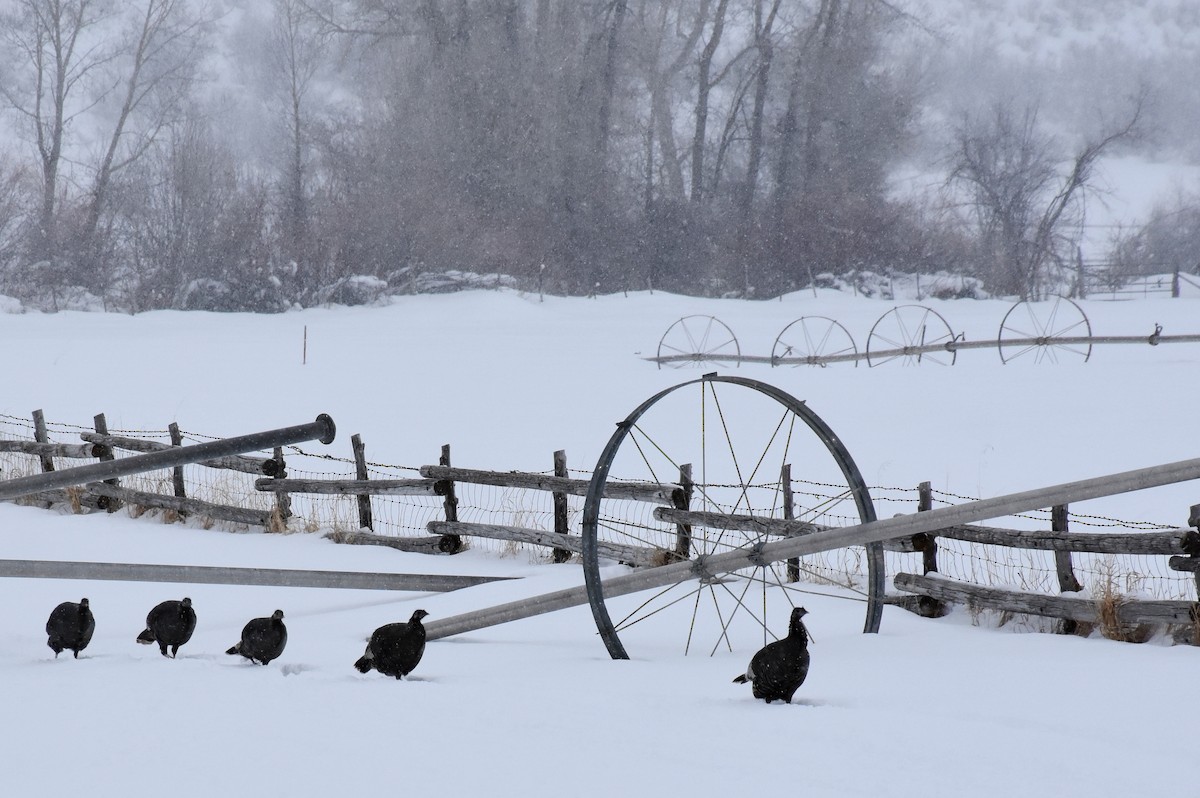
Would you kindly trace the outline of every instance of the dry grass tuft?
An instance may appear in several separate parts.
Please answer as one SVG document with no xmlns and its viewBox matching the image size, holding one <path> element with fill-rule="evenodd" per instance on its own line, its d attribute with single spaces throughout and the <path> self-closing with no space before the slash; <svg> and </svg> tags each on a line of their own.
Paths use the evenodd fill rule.
<svg viewBox="0 0 1200 798">
<path fill-rule="evenodd" d="M 271 511 L 268 517 L 266 528 L 266 532 L 280 534 L 288 532 L 288 523 L 281 510 L 277 505 Z"/>
<path fill-rule="evenodd" d="M 1153 627 L 1148 624 L 1131 624 L 1123 622 L 1120 617 L 1121 606 L 1128 600 L 1118 583 L 1119 570 L 1113 557 L 1102 561 L 1097 569 L 1098 579 L 1093 588 L 1093 592 L 1097 606 L 1098 626 L 1101 633 L 1106 638 L 1123 642 L 1140 643 L 1146 642 L 1153 635 Z"/>
<path fill-rule="evenodd" d="M 66 487 L 65 492 L 71 509 L 74 514 L 81 514 L 83 510 L 82 504 L 83 490 L 81 486 Z"/>
</svg>

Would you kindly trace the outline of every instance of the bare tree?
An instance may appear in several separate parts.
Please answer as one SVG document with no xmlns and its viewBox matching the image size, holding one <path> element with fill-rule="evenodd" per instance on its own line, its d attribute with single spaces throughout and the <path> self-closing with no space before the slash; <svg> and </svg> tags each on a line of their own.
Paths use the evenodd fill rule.
<svg viewBox="0 0 1200 798">
<path fill-rule="evenodd" d="M 636 16 L 638 23 L 638 37 L 637 56 L 650 100 L 647 139 L 647 180 L 654 181 L 654 145 L 658 146 L 660 168 L 663 175 L 661 193 L 670 200 L 682 200 L 685 196 L 685 184 L 674 126 L 674 110 L 676 104 L 672 95 L 673 83 L 692 61 L 710 15 L 711 0 L 700 0 L 699 5 L 683 0 L 643 0 Z M 653 198 L 652 184 L 646 187 L 646 197 Z"/>
<path fill-rule="evenodd" d="M 100 71 L 116 56 L 116 52 L 96 31 L 107 19 L 112 7 L 106 0 L 16 0 L 16 8 L 0 18 L 0 38 L 10 46 L 10 59 L 0 75 L 0 94 L 22 120 L 32 137 L 37 153 L 41 176 L 41 200 L 30 250 L 33 261 L 53 259 L 59 252 L 58 207 L 67 130 L 71 123 L 103 99 L 106 87 L 99 86 Z"/>
<path fill-rule="evenodd" d="M 1017 111 L 1011 102 L 996 102 L 985 116 L 967 116 L 955 132 L 956 145 L 950 182 L 966 186 L 980 236 L 980 243 L 989 259 L 989 285 L 999 293 L 1018 294 L 1024 299 L 1038 298 L 1040 282 L 1047 267 L 1073 249 L 1066 229 L 1079 210 L 1097 161 L 1117 143 L 1137 136 L 1144 98 L 1137 98 L 1128 117 L 1085 142 L 1067 160 L 1071 165 L 1064 175 L 1059 170 L 1062 159 L 1053 138 L 1040 130 L 1035 105 Z"/>
<path fill-rule="evenodd" d="M 274 21 L 267 51 L 269 78 L 285 124 L 287 149 L 283 170 L 282 233 L 284 250 L 288 258 L 297 264 L 301 285 L 314 283 L 309 248 L 310 223 L 308 178 L 309 168 L 310 127 L 313 113 L 311 101 L 314 82 L 326 61 L 327 39 L 314 24 L 314 20 L 301 0 L 274 0 Z"/>
<path fill-rule="evenodd" d="M 137 15 L 119 51 L 121 104 L 116 113 L 106 148 L 95 170 L 82 237 L 91 248 L 113 177 L 143 156 L 167 125 L 177 117 L 183 100 L 192 86 L 196 67 L 202 51 L 204 20 L 192 14 L 190 4 L 184 0 L 145 0 L 143 10 Z"/>
<path fill-rule="evenodd" d="M 706 134 L 709 111 L 709 98 L 712 90 L 724 76 L 724 71 L 714 79 L 712 75 L 713 60 L 723 36 L 729 0 L 719 0 L 714 12 L 711 32 L 701 51 L 698 63 L 697 94 L 695 113 L 695 127 L 693 137 L 691 159 L 691 189 L 690 198 L 693 203 L 700 203 L 704 197 L 704 163 L 707 146 Z"/>
<path fill-rule="evenodd" d="M 8 164 L 4 158 L 0 155 L 0 285 L 12 282 L 6 276 L 6 267 L 17 262 L 15 257 L 19 250 L 23 231 L 31 215 L 26 200 L 28 184 L 32 175 L 30 170 L 19 164 Z M 14 269 L 7 274 L 13 278 L 19 278 L 18 270 Z"/>
<path fill-rule="evenodd" d="M 763 0 L 753 0 L 753 15 L 754 45 L 757 52 L 757 57 L 754 73 L 754 94 L 748 129 L 748 156 L 745 177 L 738 204 L 741 212 L 743 225 L 748 220 L 756 192 L 763 155 L 763 128 L 769 82 L 775 49 L 773 31 L 782 0 L 772 0 L 769 8 L 764 11 Z"/>
</svg>

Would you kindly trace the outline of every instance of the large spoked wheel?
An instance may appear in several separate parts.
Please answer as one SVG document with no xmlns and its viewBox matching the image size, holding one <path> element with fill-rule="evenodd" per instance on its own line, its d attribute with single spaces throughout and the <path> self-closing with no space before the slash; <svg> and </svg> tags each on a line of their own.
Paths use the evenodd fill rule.
<svg viewBox="0 0 1200 798">
<path fill-rule="evenodd" d="M 942 316 L 928 307 L 917 305 L 903 305 L 892 309 L 879 318 L 870 331 L 866 347 L 868 365 L 873 367 L 888 362 L 899 361 L 906 365 L 934 364 L 939 365 L 954 365 L 957 352 L 953 345 L 957 338 L 950 326 Z"/>
<path fill-rule="evenodd" d="M 793 321 L 780 332 L 772 348 L 772 365 L 799 365 L 803 364 L 824 366 L 834 362 L 851 362 L 857 367 L 858 350 L 853 338 L 843 325 L 832 319 L 821 316 L 807 316 Z"/>
<path fill-rule="evenodd" d="M 1020 301 L 1009 310 L 1002 321 L 998 336 L 998 346 L 1001 359 L 1005 363 L 1021 358 L 1036 363 L 1077 361 L 1088 362 L 1092 349 L 1092 331 L 1087 316 L 1075 302 L 1062 296 L 1041 302 Z"/>
<path fill-rule="evenodd" d="M 612 658 L 627 658 L 623 638 L 649 648 L 667 645 L 691 654 L 757 648 L 785 629 L 788 612 L 812 591 L 866 603 L 866 631 L 878 631 L 884 580 L 882 549 L 878 544 L 773 562 L 761 554 L 760 546 L 789 536 L 876 520 L 875 511 L 862 477 L 846 449 L 825 423 L 803 403 L 772 386 L 754 380 L 710 375 L 662 391 L 639 406 L 617 428 L 597 463 L 583 509 L 583 559 L 588 598 L 597 626 Z M 631 482 L 681 485 L 660 507 L 619 498 Z"/>
<path fill-rule="evenodd" d="M 714 316 L 690 315 L 679 319 L 670 326 L 659 341 L 656 359 L 659 367 L 682 368 L 716 364 L 723 367 L 739 365 L 740 346 L 736 337 L 729 327 Z"/>
</svg>

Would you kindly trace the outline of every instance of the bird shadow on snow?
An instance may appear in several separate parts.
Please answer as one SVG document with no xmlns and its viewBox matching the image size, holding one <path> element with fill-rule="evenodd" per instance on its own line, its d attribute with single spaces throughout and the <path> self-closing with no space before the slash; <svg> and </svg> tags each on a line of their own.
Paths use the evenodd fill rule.
<svg viewBox="0 0 1200 798">
<path fill-rule="evenodd" d="M 760 699 L 745 697 L 730 700 L 735 703 L 748 703 L 752 702 L 756 704 L 769 706 L 773 708 L 779 707 L 804 708 L 812 709 L 825 707 L 836 708 L 845 708 L 846 705 L 824 699 L 808 698 L 800 699 L 794 697 L 790 704 L 782 701 L 774 701 L 768 704 Z"/>
<path fill-rule="evenodd" d="M 300 675 L 307 672 L 319 670 L 318 666 L 299 663 L 289 663 L 280 666 L 278 671 L 281 675 L 286 676 Z M 247 662 L 246 664 L 255 667 L 264 667 L 262 666 L 257 666 L 252 663 Z"/>
<path fill-rule="evenodd" d="M 410 682 L 428 684 L 435 684 L 440 682 L 440 679 L 427 676 L 407 676 L 402 679 L 396 679 L 393 677 L 375 673 L 369 674 L 354 674 L 350 675 L 353 680 L 362 683 L 368 683 L 380 681 L 391 681 Z"/>
</svg>

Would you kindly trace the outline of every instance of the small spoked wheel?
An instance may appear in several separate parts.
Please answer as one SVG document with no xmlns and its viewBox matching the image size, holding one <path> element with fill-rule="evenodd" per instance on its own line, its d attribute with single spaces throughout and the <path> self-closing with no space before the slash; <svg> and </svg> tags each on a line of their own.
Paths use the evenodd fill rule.
<svg viewBox="0 0 1200 798">
<path fill-rule="evenodd" d="M 832 319 L 821 316 L 806 316 L 792 322 L 783 329 L 777 337 L 772 350 L 771 365 L 817 365 L 822 366 L 838 362 L 852 362 L 856 367 L 858 360 L 858 350 L 853 338 L 843 325 Z"/>
<path fill-rule="evenodd" d="M 659 341 L 656 359 L 659 367 L 681 368 L 718 365 L 724 367 L 738 365 L 741 352 L 737 338 L 726 324 L 713 316 L 691 315 L 679 319 L 670 326 Z"/>
<path fill-rule="evenodd" d="M 812 592 L 865 603 L 867 612 L 866 631 L 878 631 L 883 586 L 882 548 L 877 544 L 776 561 L 762 547 L 788 537 L 875 520 L 874 507 L 858 469 L 839 439 L 805 404 L 770 385 L 753 380 L 712 374 L 659 392 L 619 423 L 596 465 L 583 510 L 583 562 L 589 602 L 600 634 L 613 658 L 627 658 L 623 639 L 645 648 L 676 648 L 690 654 L 755 649 L 785 631 L 788 612 Z M 667 486 L 659 507 L 621 497 L 637 486 Z"/>
<path fill-rule="evenodd" d="M 1075 302 L 1062 296 L 1051 300 L 1038 302 L 1022 301 L 1016 303 L 1003 317 L 998 336 L 998 347 L 1002 362 L 1007 363 L 1020 358 L 1035 363 L 1049 362 L 1054 363 L 1077 361 L 1088 362 L 1092 349 L 1092 331 L 1087 316 Z"/>
<path fill-rule="evenodd" d="M 955 363 L 957 351 L 954 345 L 957 337 L 942 315 L 923 305 L 901 305 L 887 312 L 876 322 L 869 334 L 866 347 L 868 365 L 872 367 L 886 363 L 898 361 L 905 365 L 951 365 Z"/>
</svg>

